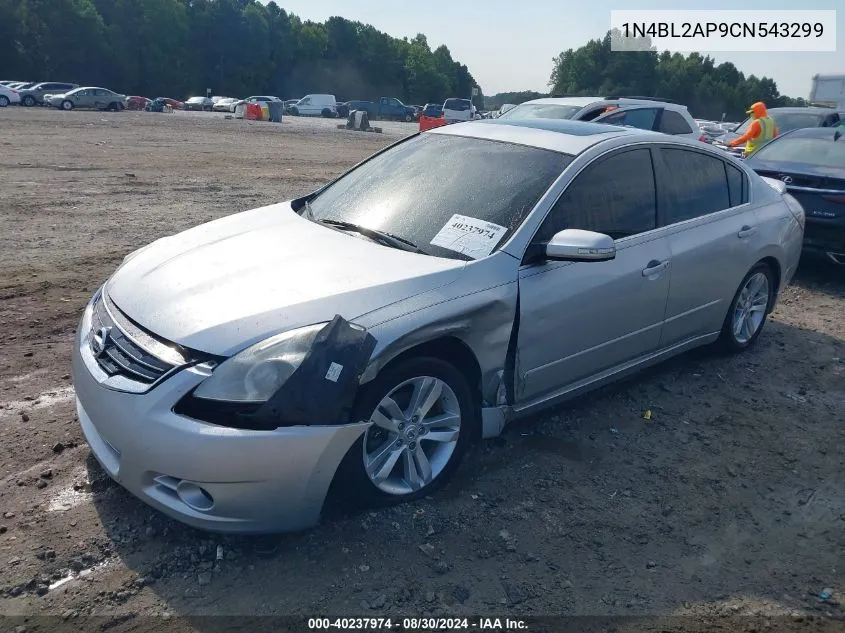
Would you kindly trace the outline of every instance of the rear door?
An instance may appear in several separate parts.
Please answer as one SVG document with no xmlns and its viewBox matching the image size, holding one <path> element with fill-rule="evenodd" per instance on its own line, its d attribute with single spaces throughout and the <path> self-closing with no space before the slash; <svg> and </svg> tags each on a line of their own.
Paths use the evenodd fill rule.
<svg viewBox="0 0 845 633">
<path fill-rule="evenodd" d="M 520 296 L 520 315 L 518 339 L 518 402 L 526 405 L 566 389 L 590 382 L 603 373 L 647 355 L 658 347 L 669 287 L 669 250 L 667 241 L 656 228 L 656 191 L 650 149 L 623 150 L 598 159 L 577 175 L 552 208 L 527 251 L 519 272 Z M 569 227 L 606 233 L 616 240 L 617 254 L 614 260 L 602 262 L 569 262 L 545 261 L 542 256 L 544 244 L 556 233 Z"/>
<path fill-rule="evenodd" d="M 748 203 L 748 184 L 744 173 L 737 167 L 709 153 L 686 146 L 665 145 L 656 150 L 655 168 L 658 187 L 658 216 L 660 225 L 665 228 L 672 259 L 671 283 L 660 347 L 669 347 L 717 332 L 721 329 L 730 303 L 742 279 L 755 262 L 756 245 L 759 232 L 757 215 Z"/>
</svg>

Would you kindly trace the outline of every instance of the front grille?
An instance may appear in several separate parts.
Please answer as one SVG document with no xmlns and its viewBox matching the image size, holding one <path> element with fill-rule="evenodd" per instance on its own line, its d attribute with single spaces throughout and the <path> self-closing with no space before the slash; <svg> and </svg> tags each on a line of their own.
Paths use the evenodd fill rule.
<svg viewBox="0 0 845 633">
<path fill-rule="evenodd" d="M 110 376 L 121 375 L 136 381 L 148 384 L 155 382 L 178 365 L 163 360 L 149 353 L 126 335 L 115 322 L 106 306 L 102 293 L 97 299 L 93 307 L 90 343 L 91 349 L 100 367 Z"/>
</svg>

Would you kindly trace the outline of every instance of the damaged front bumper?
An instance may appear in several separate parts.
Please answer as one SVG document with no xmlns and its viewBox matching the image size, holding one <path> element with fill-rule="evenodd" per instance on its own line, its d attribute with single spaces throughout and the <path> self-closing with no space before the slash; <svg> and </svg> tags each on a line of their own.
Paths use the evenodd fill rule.
<svg viewBox="0 0 845 633">
<path fill-rule="evenodd" d="M 107 377 L 94 357 L 90 344 L 90 306 L 79 328 L 73 354 L 73 370 L 79 420 L 86 439 L 99 463 L 115 481 L 145 502 L 172 517 L 197 528 L 219 532 L 262 533 L 302 530 L 317 523 L 330 485 L 340 462 L 369 423 L 285 426 L 271 430 L 237 429 L 203 422 L 174 412 L 174 406 L 209 375 L 210 369 L 203 364 L 182 369 L 143 394 L 129 393 L 105 387 L 102 383 Z"/>
</svg>

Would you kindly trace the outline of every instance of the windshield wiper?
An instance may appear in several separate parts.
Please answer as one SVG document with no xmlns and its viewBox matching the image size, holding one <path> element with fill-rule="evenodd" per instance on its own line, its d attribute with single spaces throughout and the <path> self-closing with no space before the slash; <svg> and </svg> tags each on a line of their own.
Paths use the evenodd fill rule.
<svg viewBox="0 0 845 633">
<path fill-rule="evenodd" d="M 318 219 L 318 223 L 343 230 L 353 231 L 365 236 L 383 245 L 407 251 L 423 254 L 427 254 L 414 243 L 401 237 L 385 232 L 365 227 L 352 223 L 338 220 L 328 219 Z"/>
</svg>

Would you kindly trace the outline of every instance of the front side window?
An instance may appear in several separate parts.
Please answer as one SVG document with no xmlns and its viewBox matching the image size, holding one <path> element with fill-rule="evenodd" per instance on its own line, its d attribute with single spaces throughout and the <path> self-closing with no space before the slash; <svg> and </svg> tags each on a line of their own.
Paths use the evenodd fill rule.
<svg viewBox="0 0 845 633">
<path fill-rule="evenodd" d="M 656 192 L 651 154 L 649 149 L 637 149 L 623 152 L 598 161 L 589 166 L 576 177 L 553 206 L 533 241 L 537 245 L 547 244 L 555 234 L 565 229 L 579 229 L 593 231 L 618 239 L 651 230 L 656 227 Z"/>
<path fill-rule="evenodd" d="M 541 197 L 572 160 L 572 156 L 548 150 L 487 140 L 448 135 L 423 134 L 402 142 L 369 160 L 340 178 L 314 197 L 302 210 L 303 216 L 316 221 L 324 220 L 345 222 L 387 233 L 411 242 L 427 254 L 442 257 L 469 259 L 465 255 L 431 243 L 456 214 L 506 228 L 497 244 L 502 244 L 521 225 Z"/>
<path fill-rule="evenodd" d="M 724 210 L 732 206 L 725 161 L 702 153 L 684 149 L 661 149 L 660 154 L 663 176 L 661 180 L 661 188 L 666 198 L 666 206 L 664 210 L 664 224 L 669 225 Z"/>
</svg>

